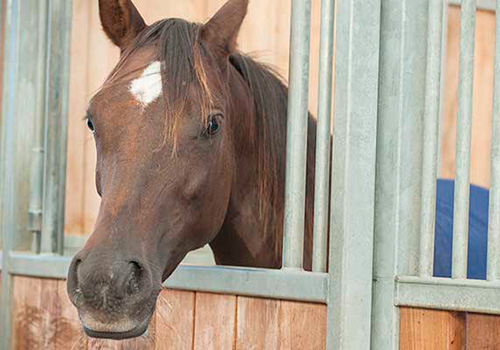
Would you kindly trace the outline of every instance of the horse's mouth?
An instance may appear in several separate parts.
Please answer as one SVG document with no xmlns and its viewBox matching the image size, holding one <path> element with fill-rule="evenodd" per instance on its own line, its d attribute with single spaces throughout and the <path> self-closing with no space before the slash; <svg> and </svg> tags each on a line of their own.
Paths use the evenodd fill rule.
<svg viewBox="0 0 500 350">
<path fill-rule="evenodd" d="M 84 331 L 89 337 L 96 338 L 118 340 L 123 340 L 138 337 L 144 334 L 147 330 L 149 322 L 149 318 L 140 324 L 133 328 L 127 331 L 114 332 L 110 331 L 99 331 L 93 330 L 84 326 L 83 327 Z"/>
</svg>

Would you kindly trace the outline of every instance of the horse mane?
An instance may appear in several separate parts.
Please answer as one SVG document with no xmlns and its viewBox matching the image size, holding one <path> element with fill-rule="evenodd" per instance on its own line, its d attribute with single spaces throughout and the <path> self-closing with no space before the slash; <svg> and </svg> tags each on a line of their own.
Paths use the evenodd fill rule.
<svg viewBox="0 0 500 350">
<path fill-rule="evenodd" d="M 253 102 L 254 122 L 249 133 L 254 133 L 258 164 L 256 169 L 259 191 L 259 213 L 261 224 L 260 228 L 265 240 L 274 246 L 276 255 L 281 258 L 282 244 L 286 147 L 287 109 L 288 89 L 283 80 L 273 68 L 258 62 L 249 56 L 239 53 L 233 53 L 230 57 L 230 63 L 240 74 L 247 86 Z M 176 131 L 188 102 L 192 96 L 192 85 L 199 87 L 201 106 L 201 122 L 206 123 L 208 119 L 210 110 L 215 101 L 220 105 L 229 100 L 229 87 L 224 74 L 215 74 L 216 83 L 221 93 L 217 94 L 210 84 L 205 68 L 208 64 L 211 68 L 218 67 L 216 60 L 200 38 L 202 24 L 193 23 L 180 19 L 166 19 L 155 23 L 145 29 L 122 55 L 120 61 L 111 74 L 116 74 L 130 55 L 138 49 L 150 45 L 155 45 L 157 49 L 157 58 L 162 64 L 161 70 L 166 111 L 169 115 L 165 128 L 165 135 L 175 139 Z M 315 126 L 309 117 L 309 137 L 307 182 L 308 192 L 306 199 L 306 251 L 310 250 L 312 243 L 309 237 L 312 230 L 312 189 L 314 166 Z"/>
<path fill-rule="evenodd" d="M 254 123 L 258 164 L 257 173 L 259 180 L 259 209 L 263 233 L 271 242 L 279 256 L 282 249 L 283 207 L 285 173 L 287 110 L 288 89 L 279 74 L 271 67 L 258 62 L 249 56 L 239 53 L 230 55 L 230 62 L 240 74 L 248 87 L 254 106 Z"/>
</svg>

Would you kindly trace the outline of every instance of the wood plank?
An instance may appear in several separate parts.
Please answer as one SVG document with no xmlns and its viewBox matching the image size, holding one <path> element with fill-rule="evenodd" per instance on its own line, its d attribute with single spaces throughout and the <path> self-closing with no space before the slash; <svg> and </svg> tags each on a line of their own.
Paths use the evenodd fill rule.
<svg viewBox="0 0 500 350">
<path fill-rule="evenodd" d="M 83 220 L 84 216 L 84 202 L 86 194 L 84 165 L 85 159 L 85 145 L 93 140 L 83 119 L 86 112 L 88 96 L 89 52 L 89 28 L 91 1 L 75 1 L 73 5 L 71 40 L 71 58 L 68 127 L 68 144 L 67 149 L 68 153 L 67 168 L 65 214 L 65 234 L 86 234 Z"/>
<path fill-rule="evenodd" d="M 460 350 L 464 348 L 465 342 L 465 318 L 464 314 L 460 313 L 445 311 L 417 309 L 415 308 L 400 308 L 400 350 L 433 350 L 437 349 L 450 350 Z"/>
<path fill-rule="evenodd" d="M 491 350 L 495 350 L 500 349 L 500 316 L 490 315 L 468 314 L 466 317 L 467 330 L 466 343 L 466 349 Z"/>
<path fill-rule="evenodd" d="M 326 323 L 327 309 L 326 305 L 307 303 L 288 301 L 281 301 L 281 311 L 279 325 L 279 349 L 286 349 L 299 350 L 303 349 L 320 350 L 325 349 L 326 345 Z"/>
<path fill-rule="evenodd" d="M 194 338 L 194 350 L 230 350 L 234 348 L 236 339 L 236 313 L 237 309 L 236 296 L 228 295 L 220 295 L 205 293 L 196 293 L 195 315 Z"/>
<path fill-rule="evenodd" d="M 59 322 L 57 326 L 57 333 L 56 350 L 63 350 L 67 349 L 76 350 L 82 350 L 87 349 L 87 338 L 84 333 L 78 315 L 76 307 L 71 303 L 67 294 L 66 285 L 66 281 L 58 281 L 57 284 L 58 288 L 59 312 Z"/>
<path fill-rule="evenodd" d="M 162 290 L 158 298 L 156 309 L 156 332 L 155 349 L 159 350 L 180 349 L 192 349 L 194 337 L 195 293 L 186 291 Z"/>
<path fill-rule="evenodd" d="M 489 189 L 490 181 L 490 147 L 491 137 L 493 82 L 493 72 L 495 33 L 495 20 L 494 13 L 483 11 L 478 11 L 477 15 L 475 43 L 474 84 L 471 159 L 471 182 Z M 452 5 L 449 9 L 446 57 L 446 64 L 444 76 L 443 116 L 441 130 L 442 143 L 441 154 L 441 172 L 443 178 L 455 178 L 455 157 L 457 104 L 459 63 L 458 62 L 459 55 L 460 9 Z"/>
<path fill-rule="evenodd" d="M 45 279 L 41 279 L 41 285 L 40 298 L 41 302 L 39 310 L 42 316 L 41 328 L 42 326 L 41 336 L 42 349 L 55 349 L 57 345 L 57 337 L 59 320 L 59 313 L 58 286 L 57 280 Z"/>
<path fill-rule="evenodd" d="M 18 350 L 23 350 L 42 349 L 42 321 L 43 317 L 41 309 L 41 279 L 22 277 L 13 277 L 13 303 L 12 348 Z"/>
<path fill-rule="evenodd" d="M 280 321 L 281 301 L 265 299 L 242 297 L 238 297 L 237 302 L 237 337 L 236 350 L 261 349 L 272 350 L 278 348 L 279 325 Z"/>
</svg>

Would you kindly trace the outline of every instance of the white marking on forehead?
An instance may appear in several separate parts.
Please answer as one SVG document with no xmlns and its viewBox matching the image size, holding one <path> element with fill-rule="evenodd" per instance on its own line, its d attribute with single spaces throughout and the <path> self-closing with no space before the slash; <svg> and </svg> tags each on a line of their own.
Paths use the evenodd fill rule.
<svg viewBox="0 0 500 350">
<path fill-rule="evenodd" d="M 151 103 L 157 99 L 162 93 L 161 66 L 161 64 L 158 60 L 152 63 L 145 69 L 140 77 L 132 81 L 129 91 L 143 107 L 147 107 Z"/>
</svg>

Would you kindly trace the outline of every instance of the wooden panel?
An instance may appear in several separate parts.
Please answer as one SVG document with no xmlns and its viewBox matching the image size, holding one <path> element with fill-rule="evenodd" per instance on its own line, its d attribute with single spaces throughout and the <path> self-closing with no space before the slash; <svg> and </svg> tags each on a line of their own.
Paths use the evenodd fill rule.
<svg viewBox="0 0 500 350">
<path fill-rule="evenodd" d="M 91 134 L 87 132 L 86 126 L 83 120 L 86 112 L 88 97 L 88 78 L 90 74 L 88 65 L 89 55 L 89 34 L 90 4 L 94 1 L 73 1 L 73 19 L 71 35 L 71 58 L 68 133 L 68 160 L 66 189 L 67 193 L 65 208 L 65 232 L 71 234 L 80 234 L 85 232 L 83 219 L 84 215 L 84 205 L 86 194 L 85 180 L 92 181 L 85 178 L 85 151 L 88 144 L 92 145 L 93 141 Z"/>
<path fill-rule="evenodd" d="M 84 333 L 76 309 L 70 301 L 66 289 L 66 281 L 57 281 L 58 293 L 59 321 L 57 327 L 57 333 L 56 350 L 63 350 L 67 349 L 76 350 L 83 350 L 87 348 L 87 338 Z"/>
<path fill-rule="evenodd" d="M 156 340 L 155 349 L 159 350 L 180 349 L 189 349 L 193 348 L 194 332 L 195 292 L 188 292 L 169 290 L 163 290 L 159 295 L 156 308 Z"/>
<path fill-rule="evenodd" d="M 281 311 L 279 325 L 279 349 L 292 349 L 300 350 L 304 349 L 319 350 L 325 349 L 326 343 L 326 321 L 327 309 L 325 305 L 286 301 L 281 301 Z"/>
<path fill-rule="evenodd" d="M 41 284 L 40 296 L 42 321 L 41 324 L 41 349 L 54 349 L 57 345 L 57 335 L 59 328 L 59 312 L 58 287 L 58 283 L 56 280 L 42 279 Z"/>
<path fill-rule="evenodd" d="M 487 315 L 469 314 L 467 316 L 467 349 L 490 350 L 495 350 L 500 349 L 500 316 Z"/>
<path fill-rule="evenodd" d="M 281 301 L 277 300 L 271 300 L 254 298 L 238 297 L 237 316 L 237 338 L 236 349 L 241 350 L 245 350 L 250 348 L 255 349 L 270 349 L 268 350 L 278 349 L 279 324 L 279 320 L 281 308 Z"/>
<path fill-rule="evenodd" d="M 229 350 L 234 348 L 236 341 L 236 297 L 229 295 L 220 295 L 204 293 L 196 293 L 194 337 L 194 350 Z"/>
<path fill-rule="evenodd" d="M 494 13 L 482 11 L 478 11 L 477 16 L 475 43 L 473 116 L 471 160 L 471 182 L 478 185 L 489 188 L 490 182 L 490 152 L 492 113 L 493 75 L 495 20 Z M 455 178 L 456 117 L 457 111 L 458 77 L 459 68 L 458 57 L 459 48 L 460 14 L 459 8 L 452 6 L 449 10 L 449 16 L 446 57 L 446 69 L 444 73 L 445 81 L 442 129 L 441 171 L 444 178 Z"/>
<path fill-rule="evenodd" d="M 409 308 L 401 308 L 400 313 L 400 350 L 434 350 L 438 349 L 449 350 L 460 350 L 464 348 L 465 342 L 465 318 L 463 314 L 445 311 L 428 310 Z"/>
<path fill-rule="evenodd" d="M 43 317 L 41 307 L 41 280 L 32 278 L 20 277 L 15 277 L 13 280 L 13 322 L 12 329 L 13 333 L 12 340 L 12 348 L 18 350 L 42 349 L 42 321 Z"/>
</svg>

